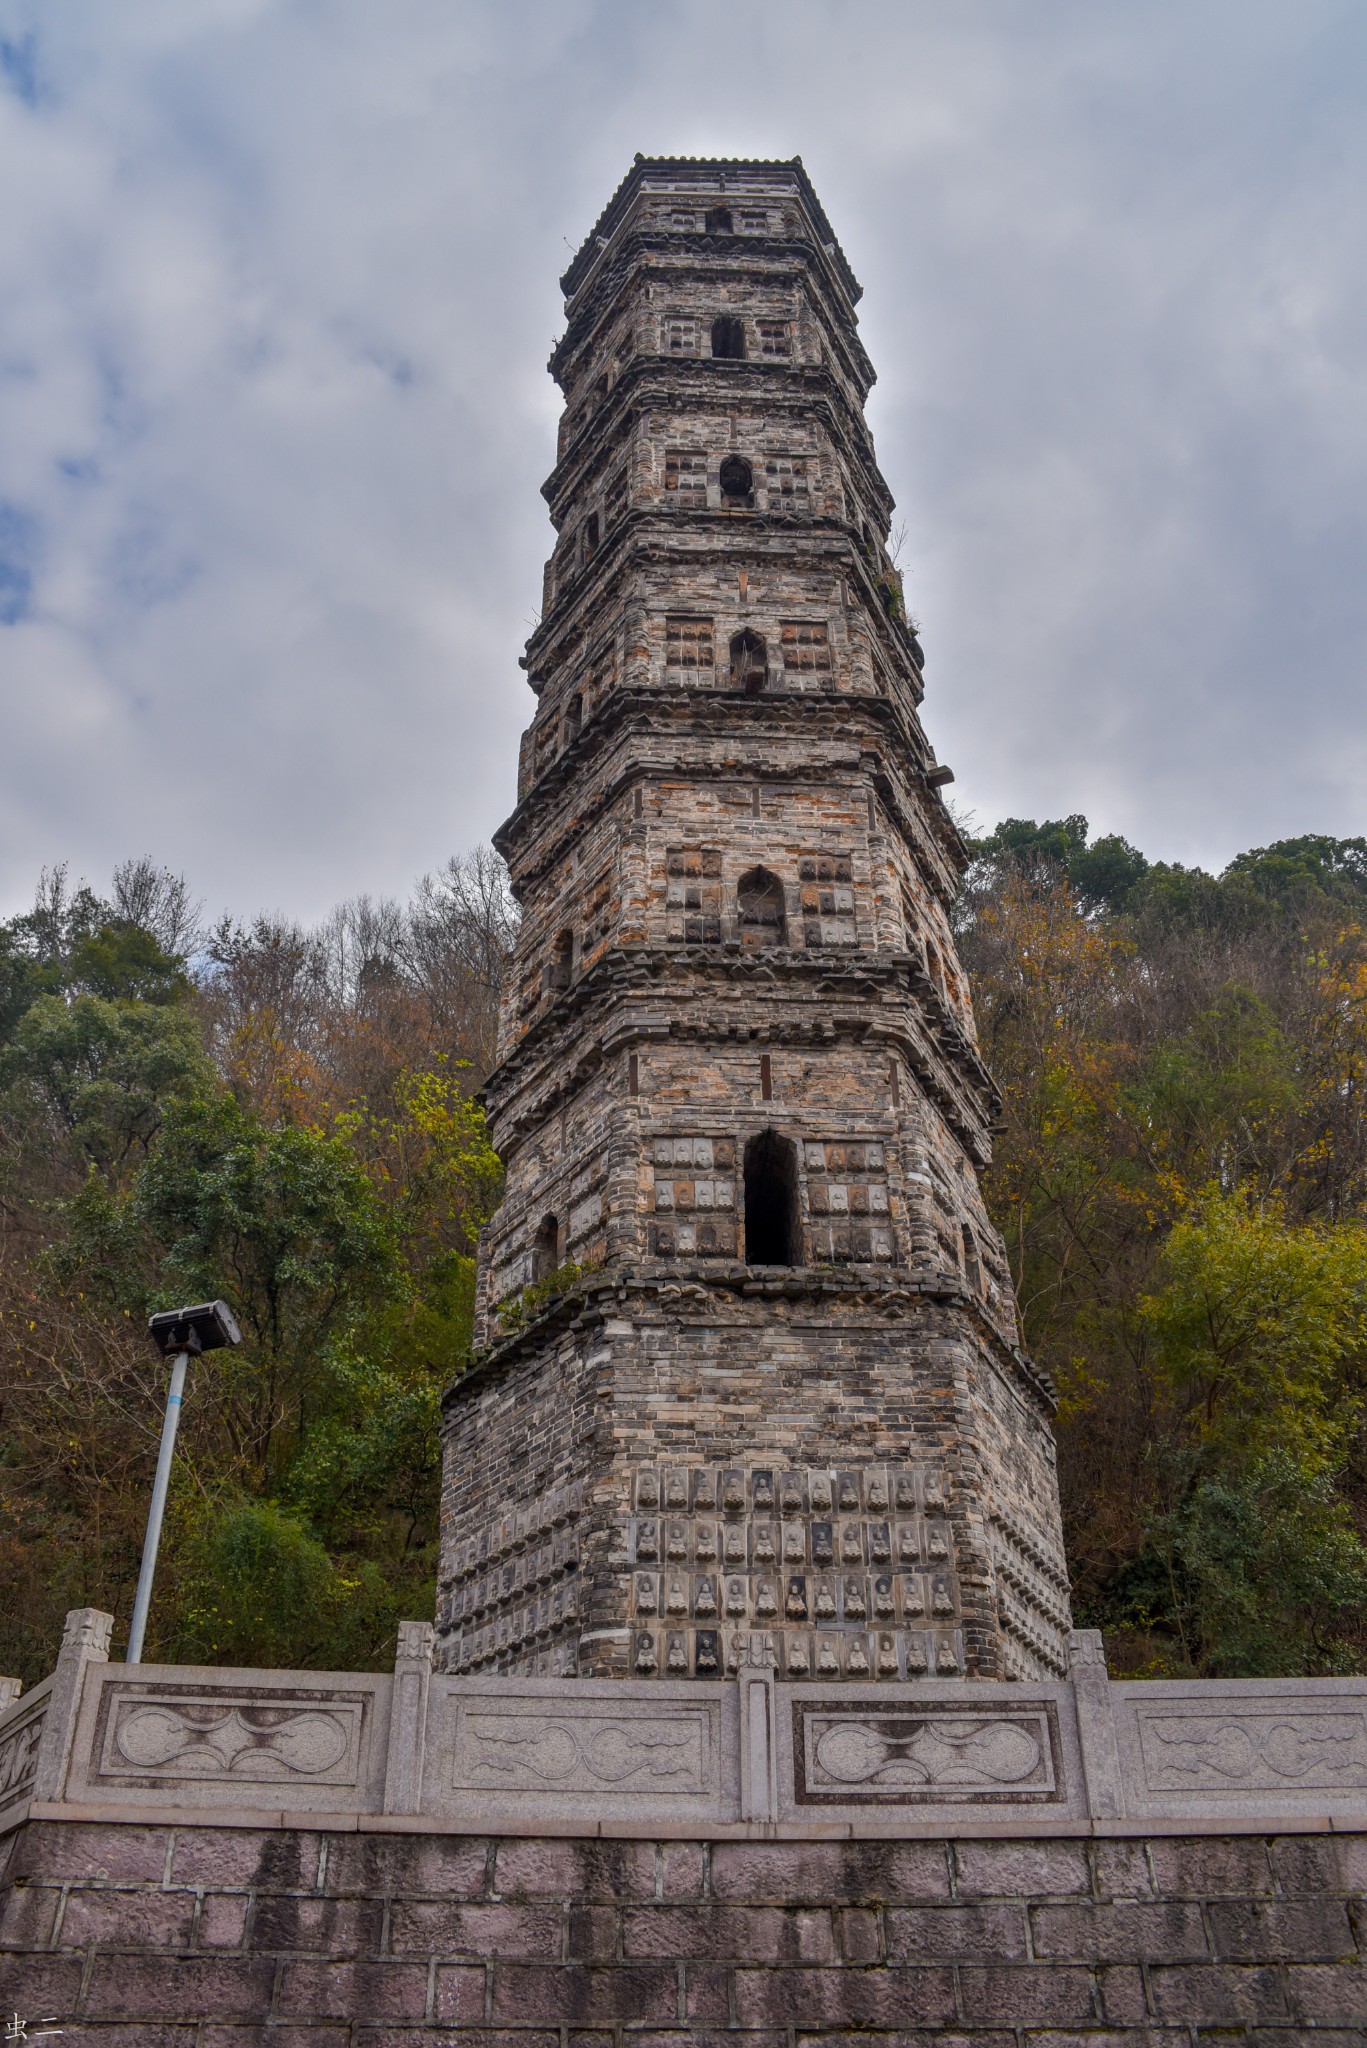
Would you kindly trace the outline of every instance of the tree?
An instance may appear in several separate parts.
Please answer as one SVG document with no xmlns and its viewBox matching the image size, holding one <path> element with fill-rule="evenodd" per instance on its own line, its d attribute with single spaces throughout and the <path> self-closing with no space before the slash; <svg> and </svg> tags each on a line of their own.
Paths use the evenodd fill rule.
<svg viewBox="0 0 1367 2048">
<path fill-rule="evenodd" d="M 0 1057 L 0 1082 L 7 1086 L 12 1106 L 24 1106 L 41 1133 L 60 1139 L 80 1163 L 116 1177 L 150 1149 L 171 1103 L 182 1102 L 212 1084 L 212 1075 L 193 1019 L 182 1009 L 163 1002 L 111 1001 L 93 994 L 71 1000 L 44 994 L 31 1003 L 15 1029 L 9 1049 Z"/>
<path fill-rule="evenodd" d="M 1288 1227 L 1277 1207 L 1211 1188 L 1173 1227 L 1158 1267 L 1159 1286 L 1140 1303 L 1159 1382 L 1171 1403 L 1178 1427 L 1155 1453 L 1165 1500 L 1150 1533 L 1168 1585 L 1159 1615 L 1180 1641 L 1182 1661 L 1197 1672 L 1238 1675 L 1341 1668 L 1353 1655 L 1342 1628 L 1367 1601 L 1367 1553 L 1336 1483 L 1345 1471 L 1361 1420 L 1367 1349 L 1367 1227 L 1355 1224 Z"/>
<path fill-rule="evenodd" d="M 169 957 L 182 965 L 201 940 L 202 902 L 192 898 L 185 878 L 145 857 L 123 862 L 114 868 L 112 897 L 113 909 L 118 919 L 147 933 Z"/>
<path fill-rule="evenodd" d="M 81 990 L 107 1001 L 136 1002 L 164 1005 L 183 1001 L 191 986 L 180 962 L 163 951 L 157 940 L 142 927 L 121 919 L 110 919 L 82 937 L 72 946 L 67 963 L 67 984 L 70 989 Z"/>
<path fill-rule="evenodd" d="M 386 1662 L 398 1618 L 431 1611 L 437 1535 L 440 1394 L 470 1354 L 477 1231 L 497 1199 L 501 1176 L 473 1091 L 484 1069 L 469 1063 L 470 1046 L 488 1047 L 511 915 L 501 863 L 484 852 L 423 883 L 411 907 L 356 898 L 313 931 L 270 918 L 221 923 L 196 958 L 198 912 L 179 879 L 143 860 L 116 869 L 112 901 L 69 886 L 64 868 L 44 877 L 33 912 L 0 930 L 0 1568 L 23 1596 L 0 1616 L 0 1666 L 37 1679 L 50 1664 L 64 1608 L 95 1598 L 127 1619 L 164 1403 L 165 1373 L 143 1331 L 150 1307 L 223 1293 L 247 1334 L 240 1351 L 205 1356 L 190 1375 L 151 1629 L 152 1645 L 179 1655 L 351 1666 Z"/>
<path fill-rule="evenodd" d="M 331 1133 L 289 1126 L 272 1130 L 226 1095 L 177 1105 L 128 1199 L 129 1218 L 158 1247 L 148 1300 L 155 1307 L 221 1295 L 231 1301 L 246 1340 L 241 1351 L 214 1353 L 214 1391 L 242 1479 L 256 1489 L 268 1484 L 307 1432 L 320 1363 L 330 1340 L 403 1293 L 404 1281 L 393 1224 L 344 1127 Z"/>
</svg>

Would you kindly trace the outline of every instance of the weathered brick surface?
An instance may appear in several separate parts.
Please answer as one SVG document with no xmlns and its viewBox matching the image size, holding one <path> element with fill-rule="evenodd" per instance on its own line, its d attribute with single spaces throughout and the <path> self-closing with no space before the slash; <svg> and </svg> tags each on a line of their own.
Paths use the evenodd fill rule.
<svg viewBox="0 0 1367 2048">
<path fill-rule="evenodd" d="M 1201 1905 L 1190 1900 L 1132 1904 L 1049 1906 L 1036 1907 L 1031 1915 L 1034 1953 L 1041 1958 L 1091 1958 L 1110 1961 L 1142 1961 L 1161 1956 L 1176 1960 L 1205 1961 L 1212 1955 Z"/>
<path fill-rule="evenodd" d="M 711 1857 L 711 1884 L 716 1897 L 738 1899 L 762 1898 L 785 1906 L 803 1902 L 948 1899 L 950 1895 L 949 1857 L 944 1843 L 726 1843 L 715 1844 Z"/>
<path fill-rule="evenodd" d="M 438 1636 L 451 1671 L 712 1677 L 760 1645 L 790 1676 L 1035 1678 L 1063 1674 L 1069 1621 L 1048 1389 L 1019 1351 L 1011 1275 L 979 1190 L 995 1108 L 949 919 L 965 857 L 920 720 L 923 655 L 886 548 L 891 506 L 861 410 L 874 376 L 857 334 L 856 288 L 800 166 L 640 164 L 571 275 L 566 333 L 550 365 L 565 395 L 557 464 L 544 490 L 558 538 L 524 665 L 537 705 L 521 751 L 517 808 L 497 836 L 523 913 L 485 1102 L 506 1173 L 505 1196 L 481 1243 L 478 1328 L 487 1353 L 448 1393 Z M 565 1267 L 592 1270 L 556 1306 L 526 1292 Z M 776 1235 L 755 1192 L 757 1151 L 769 1160 Z"/>
<path fill-rule="evenodd" d="M 175 1885 L 226 1889 L 251 1885 L 265 1892 L 312 1889 L 317 1875 L 320 1845 L 319 1837 L 288 1831 L 256 1829 L 218 1829 L 206 1827 L 178 1833 L 172 1850 L 171 1879 Z M 148 1842 L 148 1862 L 154 1859 L 155 1843 Z M 345 1856 L 349 1841 L 340 1853 Z"/>
<path fill-rule="evenodd" d="M 78 2048 L 323 2048 L 491 2048 L 497 2043 L 622 2048 L 742 2041 L 749 2048 L 905 2048 L 1106 2048 L 1106 2044 L 1224 2048 L 1367 2048 L 1367 1839 L 1311 1837 L 877 1843 L 471 1839 L 422 1835 L 363 1838 L 281 1829 L 271 1851 L 246 1829 L 240 1858 L 225 1853 L 226 1829 L 165 1830 L 159 1856 L 115 1853 L 107 1827 L 31 1823 L 18 1840 L 0 1902 L 0 2001 L 8 2011 L 54 2017 Z M 95 1877 L 140 1861 L 146 1875 Z"/>
<path fill-rule="evenodd" d="M 955 1889 L 957 1896 L 1088 1894 L 1093 1884 L 1085 1845 L 1069 1841 L 988 1841 L 959 1842 L 954 1849 Z"/>
</svg>

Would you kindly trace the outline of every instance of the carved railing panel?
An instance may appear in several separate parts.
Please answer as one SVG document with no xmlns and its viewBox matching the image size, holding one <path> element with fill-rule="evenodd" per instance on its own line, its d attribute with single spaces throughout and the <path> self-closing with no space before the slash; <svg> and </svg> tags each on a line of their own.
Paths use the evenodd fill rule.
<svg viewBox="0 0 1367 2048">
<path fill-rule="evenodd" d="M 736 1628 L 734 1678 L 572 1679 L 433 1675 L 431 1626 L 403 1625 L 394 1676 L 122 1665 L 103 1662 L 109 1617 L 79 1609 L 68 1629 L 57 1674 L 0 1713 L 0 1832 L 32 1812 L 52 1817 L 195 1812 L 257 1824 L 272 1812 L 402 1827 L 406 1817 L 457 1831 L 652 1828 L 688 1835 L 757 1824 L 793 1834 L 836 1827 L 853 1835 L 1182 1827 L 1191 1822 L 1256 1832 L 1313 1816 L 1318 1824 L 1367 1829 L 1367 1679 L 1110 1683 L 1096 1632 L 1072 1634 L 1070 1679 L 1002 1684 L 947 1678 L 918 1682 L 786 1677 L 779 1631 Z M 803 1492 L 804 1519 L 780 1495 L 752 1504 L 741 1475 L 722 1473 L 704 1506 L 666 1471 L 644 1503 L 657 1523 L 744 1530 L 798 1526 L 807 1542 L 825 1499 Z M 865 1524 L 884 1503 L 861 1495 Z"/>
<path fill-rule="evenodd" d="M 182 1804 L 233 1804 L 252 1809 L 281 1805 L 332 1810 L 377 1810 L 382 1799 L 391 1679 L 385 1676 L 241 1672 L 109 1665 L 89 1676 L 67 1796 L 82 1800 L 146 1803 L 151 1798 Z"/>
</svg>

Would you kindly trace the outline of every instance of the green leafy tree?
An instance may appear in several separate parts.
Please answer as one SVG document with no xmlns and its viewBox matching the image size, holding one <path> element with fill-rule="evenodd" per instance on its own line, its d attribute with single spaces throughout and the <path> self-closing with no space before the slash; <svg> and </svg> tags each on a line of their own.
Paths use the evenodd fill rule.
<svg viewBox="0 0 1367 2048">
<path fill-rule="evenodd" d="M 176 1660 L 248 1666 L 350 1669 L 370 1663 L 392 1626 L 382 1574 L 366 1560 L 341 1569 L 307 1524 L 272 1500 L 243 1500 L 211 1504 L 197 1513 L 179 1546 L 176 1561 L 176 1607 L 169 1645 Z"/>
<path fill-rule="evenodd" d="M 221 1295 L 231 1301 L 244 1333 L 243 1350 L 213 1354 L 213 1389 L 236 1456 L 253 1486 L 266 1484 L 308 1433 L 324 1355 L 333 1340 L 403 1295 L 405 1284 L 393 1222 L 342 1125 L 331 1133 L 300 1127 L 268 1128 L 229 1095 L 174 1107 L 129 1199 L 129 1218 L 159 1249 L 149 1298 L 153 1306 Z"/>
<path fill-rule="evenodd" d="M 1156 1289 L 1140 1303 L 1156 1364 L 1198 1443 L 1225 1459 L 1249 1460 L 1275 1451 L 1293 1456 L 1307 1472 L 1339 1469 L 1360 1420 L 1367 1341 L 1367 1228 L 1360 1224 L 1289 1226 L 1276 1203 L 1255 1204 L 1241 1194 L 1206 1190 L 1197 1208 L 1174 1225 L 1163 1251 Z"/>
<path fill-rule="evenodd" d="M 1159 1667 L 1211 1675 L 1256 1675 L 1353 1668 L 1352 1625 L 1367 1601 L 1367 1553 L 1340 1485 L 1360 1426 L 1367 1347 L 1367 1230 L 1359 1225 L 1289 1227 L 1277 1207 L 1211 1188 L 1173 1227 L 1161 1254 L 1155 1288 L 1139 1305 L 1165 1421 L 1147 1450 L 1155 1486 L 1144 1551 L 1111 1590 L 1109 1616 L 1146 1632 Z"/>
<path fill-rule="evenodd" d="M 70 949 L 66 972 L 69 985 L 109 1001 L 136 1002 L 159 1005 L 181 1002 L 190 992 L 190 983 L 182 962 L 165 953 L 153 934 L 126 920 L 113 918 L 80 937 Z"/>
<path fill-rule="evenodd" d="M 1248 988 L 1226 988 L 1182 1030 L 1155 1047 L 1130 1092 L 1127 1106 L 1154 1167 L 1188 1193 L 1212 1180 L 1228 1190 L 1250 1179 L 1269 1189 L 1284 1181 L 1295 1160 L 1295 1120 L 1305 1091 L 1298 1048 L 1278 1022 L 1270 1004 Z"/>
<path fill-rule="evenodd" d="M 163 1003 L 110 1000 L 89 993 L 70 1000 L 42 994 L 27 1007 L 0 1062 L 0 1082 L 7 1085 L 11 1109 L 40 1141 L 56 1136 L 79 1164 L 117 1177 L 149 1151 L 171 1103 L 185 1102 L 213 1086 L 213 1077 L 194 1019 L 182 1008 Z"/>
</svg>

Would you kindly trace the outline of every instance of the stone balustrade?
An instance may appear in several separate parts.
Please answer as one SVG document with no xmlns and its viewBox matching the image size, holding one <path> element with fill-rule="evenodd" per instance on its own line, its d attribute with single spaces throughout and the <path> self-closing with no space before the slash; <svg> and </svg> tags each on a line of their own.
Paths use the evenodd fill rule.
<svg viewBox="0 0 1367 2048">
<path fill-rule="evenodd" d="M 1067 1680 L 1009 1685 L 958 1680 L 781 1682 L 763 1636 L 749 1637 L 740 1671 L 713 1681 L 464 1678 L 433 1672 L 431 1627 L 404 1625 L 394 1674 L 246 1670 L 108 1662 L 109 1617 L 83 1609 L 71 1614 L 55 1674 L 0 1713 L 0 1833 L 27 1819 L 433 1831 L 688 1838 L 939 1837 L 1367 1830 L 1367 1678 L 1122 1683 L 1108 1679 L 1095 1633 L 1074 1633 Z"/>
</svg>

